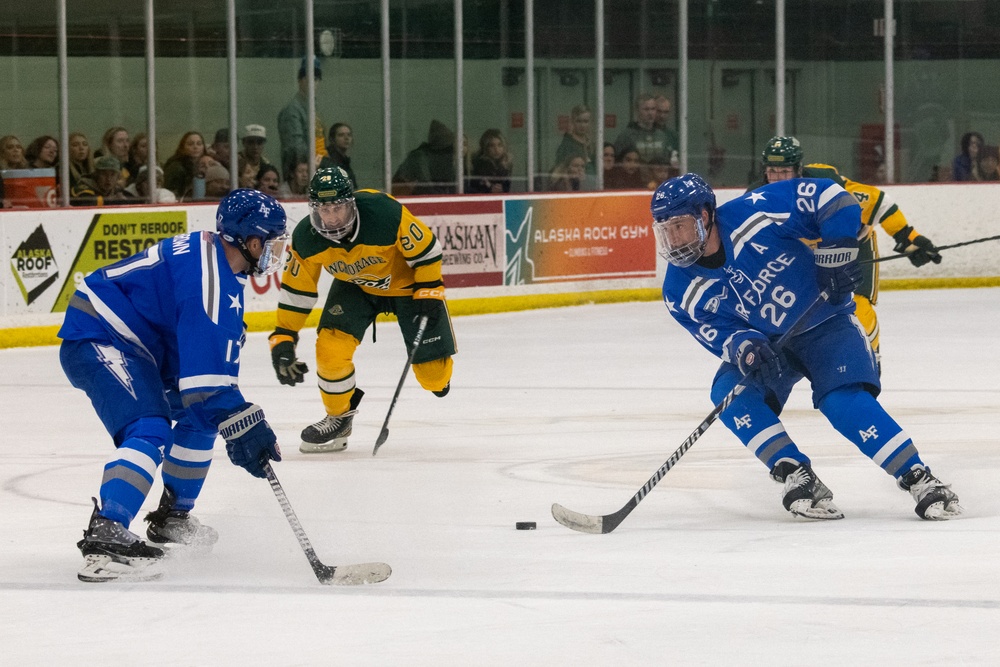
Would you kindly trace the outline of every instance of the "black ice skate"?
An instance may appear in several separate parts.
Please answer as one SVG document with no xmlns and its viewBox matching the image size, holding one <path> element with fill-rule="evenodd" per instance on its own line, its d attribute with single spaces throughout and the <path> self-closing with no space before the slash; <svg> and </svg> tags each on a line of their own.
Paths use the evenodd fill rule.
<svg viewBox="0 0 1000 667">
<path fill-rule="evenodd" d="M 908 473 L 897 479 L 897 484 L 900 488 L 909 492 L 916 502 L 915 512 L 920 518 L 928 520 L 946 520 L 962 514 L 964 510 L 959 504 L 958 496 L 950 489 L 950 485 L 945 484 L 933 475 L 929 469 L 921 465 L 916 465 Z"/>
<path fill-rule="evenodd" d="M 147 537 L 152 543 L 165 544 L 171 543 L 192 546 L 208 550 L 218 541 L 218 534 L 216 530 L 208 526 L 201 524 L 197 518 L 190 515 L 188 511 L 173 509 L 176 497 L 171 490 L 165 488 L 158 509 L 147 514 L 145 519 L 149 524 L 147 528 Z"/>
<path fill-rule="evenodd" d="M 815 474 L 809 465 L 789 459 L 780 459 L 771 471 L 771 478 L 783 485 L 783 506 L 794 515 L 809 519 L 831 520 L 844 518 L 843 514 L 832 501 L 832 493 Z"/>
<path fill-rule="evenodd" d="M 78 572 L 78 578 L 85 582 L 128 581 L 145 581 L 159 578 L 163 574 L 154 566 L 164 555 L 163 550 L 148 545 L 119 522 L 100 516 L 97 499 L 93 498 L 94 509 L 87 529 L 82 540 L 77 543 L 85 559 L 84 567 Z"/>
<path fill-rule="evenodd" d="M 352 432 L 353 417 L 357 412 L 357 407 L 365 393 L 361 390 L 356 388 L 351 398 L 348 412 L 338 415 L 328 415 L 322 420 L 305 428 L 301 434 L 300 452 L 307 453 L 321 453 L 341 451 L 347 447 L 347 440 Z"/>
<path fill-rule="evenodd" d="M 438 391 L 434 391 L 432 392 L 435 396 L 440 397 L 445 397 L 449 393 L 450 389 L 450 381 L 444 388 Z"/>
</svg>

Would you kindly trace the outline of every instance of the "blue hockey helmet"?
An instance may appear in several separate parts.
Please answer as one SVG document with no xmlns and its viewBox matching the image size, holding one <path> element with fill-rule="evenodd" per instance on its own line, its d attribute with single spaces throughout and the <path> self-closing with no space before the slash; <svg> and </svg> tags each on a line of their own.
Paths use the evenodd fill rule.
<svg viewBox="0 0 1000 667">
<path fill-rule="evenodd" d="M 654 233 L 659 247 L 658 252 L 671 263 L 681 267 L 690 266 L 702 256 L 715 213 L 716 197 L 711 187 L 697 174 L 690 173 L 664 181 L 654 192 L 651 202 Z M 702 212 L 708 211 L 707 228 Z"/>
<path fill-rule="evenodd" d="M 256 190 L 241 187 L 223 198 L 217 210 L 217 231 L 223 239 L 237 247 L 250 264 L 249 273 L 264 275 L 276 272 L 283 260 L 288 238 L 286 231 L 286 214 L 280 203 L 272 197 Z M 260 257 L 254 258 L 247 249 L 247 241 L 253 237 L 259 238 L 264 246 Z"/>
</svg>

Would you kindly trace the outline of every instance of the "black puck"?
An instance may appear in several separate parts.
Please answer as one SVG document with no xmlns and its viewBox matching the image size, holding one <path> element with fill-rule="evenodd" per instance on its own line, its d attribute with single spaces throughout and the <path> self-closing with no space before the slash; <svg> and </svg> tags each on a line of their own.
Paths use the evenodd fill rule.
<svg viewBox="0 0 1000 667">
<path fill-rule="evenodd" d="M 537 527 L 536 522 L 516 522 L 515 526 L 517 530 L 535 530 Z"/>
</svg>

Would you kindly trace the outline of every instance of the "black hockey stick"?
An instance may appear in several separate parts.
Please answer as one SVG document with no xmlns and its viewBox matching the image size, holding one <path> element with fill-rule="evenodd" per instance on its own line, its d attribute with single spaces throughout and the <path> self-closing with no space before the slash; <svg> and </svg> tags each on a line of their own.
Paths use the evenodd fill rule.
<svg viewBox="0 0 1000 667">
<path fill-rule="evenodd" d="M 390 577 L 391 571 L 389 564 L 377 562 L 331 566 L 325 565 L 320 561 L 307 536 L 270 464 L 266 462 L 263 467 L 270 485 L 289 523 L 319 582 L 323 584 L 350 585 L 377 583 Z"/>
<path fill-rule="evenodd" d="M 968 241 L 936 247 L 934 250 L 938 252 L 959 247 L 970 245 L 993 240 L 1000 240 L 1000 235 L 996 236 L 986 237 Z M 876 258 L 866 263 L 877 263 L 907 257 L 909 257 L 909 253 L 905 253 Z"/>
<path fill-rule="evenodd" d="M 570 510 L 557 503 L 552 504 L 551 512 L 556 521 L 567 527 L 580 532 L 596 534 L 605 534 L 614 531 L 687 451 L 708 429 L 729 406 L 735 398 L 746 386 L 749 376 L 742 380 L 715 406 L 711 412 L 672 455 L 634 495 L 624 506 L 617 511 L 606 515 L 590 515 Z M 783 345 L 821 304 L 829 300 L 829 294 L 823 290 L 819 296 L 772 346 L 778 351 Z"/>
<path fill-rule="evenodd" d="M 413 360 L 423 338 L 424 333 L 428 324 L 429 318 L 425 314 L 419 321 L 418 328 L 411 351 L 410 351 L 400 379 L 391 402 L 380 433 L 377 439 L 373 452 L 373 456 L 375 456 L 380 447 L 384 444 L 389 435 L 388 424 Z"/>
</svg>

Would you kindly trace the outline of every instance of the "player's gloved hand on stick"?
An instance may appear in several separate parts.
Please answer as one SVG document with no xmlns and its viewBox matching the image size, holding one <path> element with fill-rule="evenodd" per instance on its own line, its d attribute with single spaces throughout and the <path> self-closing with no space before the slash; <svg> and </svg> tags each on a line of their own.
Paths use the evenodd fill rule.
<svg viewBox="0 0 1000 667">
<path fill-rule="evenodd" d="M 894 250 L 899 253 L 906 253 L 908 258 L 915 267 L 919 267 L 931 262 L 939 265 L 943 259 L 934 244 L 927 237 L 920 235 L 916 235 L 913 239 L 897 241 Z"/>
<path fill-rule="evenodd" d="M 841 237 L 821 241 L 815 252 L 816 276 L 819 287 L 829 294 L 831 303 L 840 303 L 846 300 L 860 283 L 862 278 L 862 272 L 858 260 L 859 248 L 857 239 L 852 237 Z"/>
<path fill-rule="evenodd" d="M 266 476 L 262 466 L 270 460 L 281 461 L 281 456 L 275 434 L 265 419 L 263 411 L 259 406 L 248 402 L 239 407 L 236 412 L 219 425 L 219 434 L 225 439 L 227 454 L 234 464 L 244 468 L 253 476 L 262 478 Z"/>
<path fill-rule="evenodd" d="M 765 338 L 758 338 L 754 337 L 743 341 L 738 347 L 734 356 L 738 367 L 744 377 L 756 372 L 756 378 L 765 384 L 770 384 L 778 380 L 781 376 L 782 372 L 780 355 L 772 348 L 769 341 Z"/>
<path fill-rule="evenodd" d="M 303 381 L 304 375 L 308 370 L 307 364 L 296 359 L 295 342 L 288 340 L 284 340 L 273 344 L 271 349 L 272 363 L 278 379 L 281 384 L 293 386 Z"/>
<path fill-rule="evenodd" d="M 417 320 L 424 316 L 428 318 L 428 329 L 432 328 L 438 321 L 447 315 L 447 308 L 445 304 L 445 291 L 442 281 L 430 283 L 418 283 L 414 284 L 413 301 L 417 315 Z"/>
</svg>

